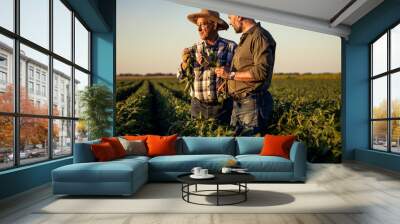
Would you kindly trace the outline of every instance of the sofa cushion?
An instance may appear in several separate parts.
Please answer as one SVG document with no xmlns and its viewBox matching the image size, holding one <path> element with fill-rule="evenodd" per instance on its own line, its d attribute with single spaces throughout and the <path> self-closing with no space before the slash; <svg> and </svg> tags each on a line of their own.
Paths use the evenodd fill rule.
<svg viewBox="0 0 400 224">
<path fill-rule="evenodd" d="M 290 149 L 292 145 L 296 138 L 296 137 L 292 135 L 284 136 L 266 135 L 265 134 L 263 147 L 260 153 L 260 155 L 265 156 L 279 156 L 288 159 L 290 159 Z"/>
<path fill-rule="evenodd" d="M 218 154 L 235 155 L 235 147 L 234 142 L 235 142 L 233 137 L 182 137 L 179 143 L 180 145 L 180 154 L 192 155 L 207 154 Z"/>
<path fill-rule="evenodd" d="M 125 159 L 126 160 L 119 160 L 104 162 L 79 163 L 67 165 L 56 169 L 52 171 L 53 181 L 64 182 L 128 182 L 132 181 L 132 177 L 135 172 L 141 172 L 147 176 L 147 172 L 145 173 L 143 172 L 148 170 L 143 167 L 147 166 L 147 163 L 138 159 L 130 159 L 129 161 Z"/>
<path fill-rule="evenodd" d="M 121 158 L 126 156 L 126 152 L 123 146 L 120 142 L 118 138 L 116 137 L 105 137 L 101 138 L 102 143 L 105 142 L 111 143 L 110 144 L 114 150 L 115 154 L 117 158 Z"/>
<path fill-rule="evenodd" d="M 160 171 L 167 172 L 171 171 L 178 172 L 190 172 L 193 167 L 202 167 L 214 172 L 218 171 L 226 164 L 229 159 L 236 159 L 230 155 L 222 155 L 210 154 L 208 155 L 185 155 L 163 156 L 155 157 L 149 160 L 149 170 L 154 172 L 155 171 Z"/>
<path fill-rule="evenodd" d="M 139 155 L 143 156 L 147 155 L 147 150 L 145 141 L 139 140 L 126 140 L 125 138 L 119 137 L 118 138 L 120 142 L 124 148 L 126 152 L 126 155 Z"/>
<path fill-rule="evenodd" d="M 96 160 L 101 162 L 113 160 L 117 158 L 119 158 L 118 157 L 115 152 L 115 151 L 110 143 L 106 142 L 103 142 L 99 144 L 93 144 L 91 145 L 91 149 L 96 159 Z"/>
<path fill-rule="evenodd" d="M 264 137 L 236 137 L 236 155 L 253 154 L 259 154 L 263 146 Z"/>
<path fill-rule="evenodd" d="M 148 135 L 146 142 L 147 143 L 148 151 L 148 156 L 154 157 L 155 156 L 171 155 L 175 155 L 176 153 L 176 141 L 178 136 L 176 134 L 174 135 L 168 136 Z"/>
<path fill-rule="evenodd" d="M 282 157 L 272 156 L 249 155 L 239 155 L 235 157 L 238 161 L 241 168 L 247 168 L 249 172 L 293 172 L 293 164 L 291 160 L 286 159 Z"/>
</svg>

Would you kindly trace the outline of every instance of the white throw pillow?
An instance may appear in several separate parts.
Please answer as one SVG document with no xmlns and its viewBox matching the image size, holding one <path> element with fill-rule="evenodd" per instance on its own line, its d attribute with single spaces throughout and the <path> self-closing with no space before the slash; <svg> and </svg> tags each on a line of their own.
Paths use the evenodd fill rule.
<svg viewBox="0 0 400 224">
<path fill-rule="evenodd" d="M 127 155 L 137 155 L 146 156 L 147 154 L 147 150 L 144 141 L 140 140 L 133 140 L 131 141 L 120 137 L 118 138 L 123 147 L 126 151 Z"/>
</svg>

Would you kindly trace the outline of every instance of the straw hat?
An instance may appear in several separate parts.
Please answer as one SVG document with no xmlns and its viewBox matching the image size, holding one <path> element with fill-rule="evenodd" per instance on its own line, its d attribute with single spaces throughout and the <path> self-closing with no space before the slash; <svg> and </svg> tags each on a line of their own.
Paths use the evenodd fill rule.
<svg viewBox="0 0 400 224">
<path fill-rule="evenodd" d="M 206 9 L 200 9 L 202 10 L 198 13 L 191 14 L 187 16 L 188 20 L 197 25 L 197 19 L 200 18 L 200 17 L 209 19 L 217 23 L 218 24 L 217 29 L 220 30 L 226 30 L 230 27 L 229 26 L 225 21 L 221 19 L 218 12 Z"/>
</svg>

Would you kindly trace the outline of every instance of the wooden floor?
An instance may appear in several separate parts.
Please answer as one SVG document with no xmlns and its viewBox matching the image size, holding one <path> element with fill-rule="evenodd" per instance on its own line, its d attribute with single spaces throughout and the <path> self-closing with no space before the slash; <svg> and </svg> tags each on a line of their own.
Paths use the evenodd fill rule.
<svg viewBox="0 0 400 224">
<path fill-rule="evenodd" d="M 235 224 L 243 223 L 247 224 L 266 223 L 270 224 L 279 223 L 302 223 L 306 224 L 321 223 L 359 223 L 400 224 L 400 174 L 386 171 L 357 163 L 346 163 L 342 164 L 309 164 L 308 183 L 316 183 L 333 192 L 350 203 L 354 201 L 366 204 L 361 213 L 353 214 L 150 214 L 37 214 L 32 212 L 37 208 L 53 200 L 49 184 L 0 202 L 0 223 L 26 223 L 30 224 L 71 223 L 81 223 L 127 224 L 131 223 L 144 224 L 187 224 L 218 224 L 222 223 Z"/>
</svg>

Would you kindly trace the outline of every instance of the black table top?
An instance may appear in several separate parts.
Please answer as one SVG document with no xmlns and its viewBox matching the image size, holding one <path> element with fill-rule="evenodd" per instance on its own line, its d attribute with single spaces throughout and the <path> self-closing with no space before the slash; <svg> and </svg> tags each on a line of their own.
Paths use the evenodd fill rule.
<svg viewBox="0 0 400 224">
<path fill-rule="evenodd" d="M 189 176 L 193 173 L 188 173 L 186 174 L 178 175 L 177 180 L 183 183 L 190 184 L 227 184 L 246 183 L 251 182 L 255 180 L 255 178 L 253 175 L 246 173 L 229 173 L 225 174 L 221 173 L 211 173 L 216 177 L 209 179 L 194 179 Z"/>
</svg>

